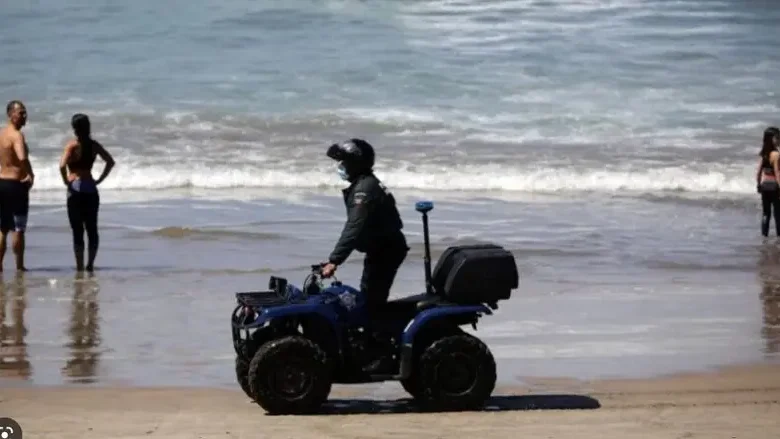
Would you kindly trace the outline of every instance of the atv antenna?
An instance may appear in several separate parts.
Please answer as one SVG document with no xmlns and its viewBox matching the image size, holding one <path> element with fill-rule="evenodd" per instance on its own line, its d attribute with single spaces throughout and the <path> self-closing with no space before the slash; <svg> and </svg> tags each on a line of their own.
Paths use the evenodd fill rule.
<svg viewBox="0 0 780 439">
<path fill-rule="evenodd" d="M 424 246 L 424 266 L 425 274 L 426 294 L 430 295 L 433 294 L 433 290 L 431 280 L 431 262 L 430 245 L 428 221 L 428 217 L 427 213 L 433 209 L 433 202 L 429 201 L 420 201 L 415 204 L 415 209 L 422 214 Z"/>
</svg>

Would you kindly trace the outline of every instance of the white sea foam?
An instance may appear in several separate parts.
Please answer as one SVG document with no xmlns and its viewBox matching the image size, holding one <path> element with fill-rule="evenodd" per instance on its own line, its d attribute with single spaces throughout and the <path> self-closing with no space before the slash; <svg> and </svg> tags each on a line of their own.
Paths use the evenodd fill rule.
<svg viewBox="0 0 780 439">
<path fill-rule="evenodd" d="M 620 192 L 658 192 L 666 191 L 702 193 L 747 194 L 756 191 L 751 177 L 752 167 L 711 166 L 706 170 L 677 167 L 611 170 L 581 169 L 566 167 L 560 169 L 538 165 L 533 167 L 513 166 L 509 164 L 478 165 L 457 165 L 381 166 L 377 168 L 377 175 L 393 188 L 456 191 L 555 192 L 559 191 Z M 158 189 L 193 188 L 216 189 L 247 188 L 314 188 L 343 186 L 330 163 L 314 167 L 306 167 L 292 163 L 280 163 L 276 168 L 256 162 L 246 162 L 240 165 L 231 164 L 185 163 L 175 162 L 165 165 L 138 165 L 138 160 L 124 159 L 102 186 L 103 189 Z M 44 163 L 37 166 L 36 191 L 64 190 L 56 163 Z M 95 174 L 101 170 L 98 164 Z"/>
</svg>

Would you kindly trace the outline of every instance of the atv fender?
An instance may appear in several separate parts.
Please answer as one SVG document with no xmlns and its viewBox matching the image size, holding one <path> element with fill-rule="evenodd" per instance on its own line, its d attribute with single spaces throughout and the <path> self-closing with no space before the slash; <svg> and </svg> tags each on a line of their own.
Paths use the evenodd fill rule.
<svg viewBox="0 0 780 439">
<path fill-rule="evenodd" d="M 287 335 L 302 335 L 311 340 L 325 350 L 327 355 L 337 362 L 341 359 L 343 339 L 339 329 L 340 317 L 332 307 L 315 302 L 295 303 L 260 309 L 253 321 L 246 323 L 237 322 L 234 314 L 233 333 L 233 344 L 238 355 L 242 355 L 242 348 L 244 341 L 250 339 L 249 330 L 256 329 L 255 335 L 258 331 L 273 330 L 271 337 L 275 338 Z M 247 333 L 246 339 L 242 339 L 240 333 L 244 329 Z M 282 324 L 277 327 L 274 322 Z M 287 325 L 292 322 L 293 326 Z"/>
<path fill-rule="evenodd" d="M 440 307 L 426 310 L 418 314 L 409 322 L 404 330 L 402 337 L 402 341 L 403 345 L 411 345 L 417 333 L 427 324 L 441 318 L 470 315 L 473 315 L 478 318 L 483 314 L 492 315 L 492 311 L 486 305 L 458 305 L 452 306 Z"/>
<path fill-rule="evenodd" d="M 290 317 L 301 315 L 307 315 L 316 314 L 322 317 L 335 326 L 339 318 L 337 314 L 329 307 L 319 304 L 301 303 L 263 309 L 254 321 L 248 324 L 244 325 L 242 329 L 249 329 L 262 327 L 270 323 L 272 319 Z"/>
<path fill-rule="evenodd" d="M 402 335 L 402 343 L 400 363 L 400 369 L 398 378 L 403 379 L 407 378 L 411 375 L 411 371 L 413 360 L 413 344 L 417 333 L 428 324 L 443 318 L 454 317 L 473 317 L 474 322 L 484 314 L 491 315 L 493 314 L 490 308 L 484 305 L 458 305 L 435 308 L 426 310 L 416 315 L 407 325 Z"/>
</svg>

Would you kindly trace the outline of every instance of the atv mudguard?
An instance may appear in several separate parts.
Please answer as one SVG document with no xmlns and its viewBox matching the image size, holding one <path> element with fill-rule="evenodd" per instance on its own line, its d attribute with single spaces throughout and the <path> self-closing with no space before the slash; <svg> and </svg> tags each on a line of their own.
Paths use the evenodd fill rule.
<svg viewBox="0 0 780 439">
<path fill-rule="evenodd" d="M 492 315 L 491 309 L 484 305 L 454 305 L 434 308 L 423 311 L 416 315 L 408 324 L 404 330 L 402 337 L 402 344 L 411 346 L 417 333 L 427 324 L 442 318 L 453 317 L 465 317 L 473 314 L 475 322 L 483 314 Z"/>
</svg>

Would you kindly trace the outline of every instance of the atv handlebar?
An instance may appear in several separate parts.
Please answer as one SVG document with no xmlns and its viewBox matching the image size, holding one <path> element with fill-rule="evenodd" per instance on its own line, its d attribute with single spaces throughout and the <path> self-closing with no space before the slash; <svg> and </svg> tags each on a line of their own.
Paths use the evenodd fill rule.
<svg viewBox="0 0 780 439">
<path fill-rule="evenodd" d="M 329 263 L 326 262 L 319 262 L 321 263 L 311 265 L 311 271 L 307 278 L 314 277 L 316 282 L 317 281 L 321 282 L 325 279 L 322 274 L 322 268 Z M 334 272 L 330 277 L 333 281 L 337 282 L 338 280 Z"/>
</svg>

